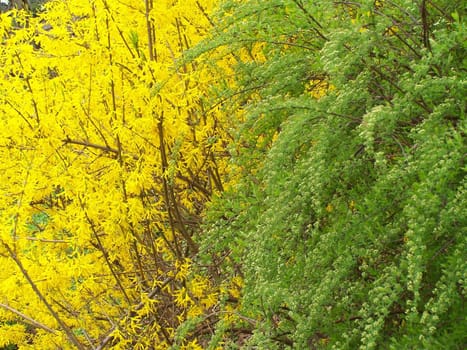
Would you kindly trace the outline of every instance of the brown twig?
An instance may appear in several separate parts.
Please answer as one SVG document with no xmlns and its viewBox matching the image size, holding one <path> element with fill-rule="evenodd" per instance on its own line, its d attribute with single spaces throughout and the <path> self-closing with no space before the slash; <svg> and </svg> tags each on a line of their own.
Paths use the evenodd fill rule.
<svg viewBox="0 0 467 350">
<path fill-rule="evenodd" d="M 28 324 L 36 328 L 39 328 L 47 332 L 54 334 L 56 334 L 56 330 L 53 329 L 35 320 L 21 312 L 4 303 L 0 303 L 0 307 L 1 307 L 15 314 L 21 318 L 22 319 Z"/>
<path fill-rule="evenodd" d="M 92 143 L 87 141 L 83 141 L 71 139 L 68 136 L 64 141 L 63 139 L 64 144 L 72 144 L 79 145 L 90 148 L 98 149 L 102 151 L 112 153 L 116 155 L 120 152 L 116 149 L 109 146 L 106 146 Z"/>
</svg>

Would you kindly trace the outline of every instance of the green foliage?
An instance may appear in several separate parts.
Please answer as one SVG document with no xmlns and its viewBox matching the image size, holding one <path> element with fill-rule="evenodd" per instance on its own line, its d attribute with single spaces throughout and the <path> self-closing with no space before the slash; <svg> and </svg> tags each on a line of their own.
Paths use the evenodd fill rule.
<svg viewBox="0 0 467 350">
<path fill-rule="evenodd" d="M 407 349 L 460 349 L 466 341 L 465 318 L 462 307 L 466 292 L 466 150 L 466 61 L 465 38 L 467 33 L 460 1 L 424 2 L 419 6 L 411 1 L 340 3 L 322 0 L 312 1 L 266 1 L 227 1 L 219 15 L 218 35 L 207 46 L 224 46 L 238 59 L 235 67 L 236 89 L 222 92 L 221 99 L 232 95 L 246 115 L 233 146 L 234 162 L 242 177 L 239 184 L 215 201 L 209 214 L 206 238 L 202 249 L 213 262 L 223 261 L 220 280 L 231 274 L 244 274 L 245 282 L 241 304 L 243 314 L 260 321 L 251 327 L 250 345 L 260 348 Z M 259 44 L 266 59 L 241 60 L 242 52 L 253 50 Z M 235 333 L 234 328 L 224 330 L 227 337 Z"/>
</svg>

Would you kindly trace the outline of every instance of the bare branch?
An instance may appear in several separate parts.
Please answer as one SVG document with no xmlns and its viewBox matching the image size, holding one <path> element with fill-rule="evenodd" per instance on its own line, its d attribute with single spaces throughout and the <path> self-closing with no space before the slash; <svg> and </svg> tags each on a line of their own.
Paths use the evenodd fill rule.
<svg viewBox="0 0 467 350">
<path fill-rule="evenodd" d="M 102 151 L 112 153 L 118 155 L 119 151 L 116 149 L 109 146 L 105 146 L 88 142 L 86 141 L 74 140 L 67 137 L 64 141 L 63 139 L 64 144 L 71 144 L 80 145 L 86 147 L 102 150 Z"/>
<path fill-rule="evenodd" d="M 0 307 L 5 309 L 15 314 L 20 317 L 23 321 L 32 326 L 36 328 L 39 328 L 47 332 L 54 334 L 56 334 L 56 330 L 53 329 L 37 321 L 17 310 L 6 304 L 2 303 L 0 303 Z"/>
</svg>

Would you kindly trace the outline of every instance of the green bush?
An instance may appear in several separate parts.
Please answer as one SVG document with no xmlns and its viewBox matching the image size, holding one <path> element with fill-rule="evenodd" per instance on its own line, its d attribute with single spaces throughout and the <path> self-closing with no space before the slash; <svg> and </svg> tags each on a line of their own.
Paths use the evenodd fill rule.
<svg viewBox="0 0 467 350">
<path fill-rule="evenodd" d="M 401 0 L 351 2 L 283 0 L 227 1 L 219 14 L 218 33 L 208 47 L 225 45 L 234 56 L 256 43 L 262 43 L 266 61 L 238 62 L 236 66 L 237 90 L 223 92 L 222 98 L 233 95 L 248 115 L 238 131 L 234 161 L 242 175 L 240 184 L 215 202 L 208 218 L 203 249 L 211 258 L 229 253 L 231 258 L 224 265 L 224 276 L 240 272 L 245 278 L 241 312 L 259 321 L 252 327 L 248 345 L 255 348 L 412 349 L 461 349 L 466 342 L 465 314 L 462 307 L 466 292 L 466 142 L 466 61 L 465 38 L 467 33 L 461 1 L 414 2 Z M 327 89 L 325 97 L 313 95 L 321 86 Z M 234 328 L 225 330 L 225 337 L 233 341 Z"/>
</svg>

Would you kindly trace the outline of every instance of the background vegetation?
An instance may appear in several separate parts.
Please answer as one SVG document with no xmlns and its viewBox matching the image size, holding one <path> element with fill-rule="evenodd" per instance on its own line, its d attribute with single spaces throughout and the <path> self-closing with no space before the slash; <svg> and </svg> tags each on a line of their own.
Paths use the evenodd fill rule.
<svg viewBox="0 0 467 350">
<path fill-rule="evenodd" d="M 462 349 L 467 342 L 464 304 L 466 292 L 466 87 L 465 6 L 462 1 L 344 1 L 260 0 L 124 2 L 107 0 L 89 2 L 53 0 L 33 17 L 22 11 L 2 14 L 2 88 L 0 155 L 2 159 L 0 277 L 0 346 L 18 348 L 269 349 Z"/>
</svg>

